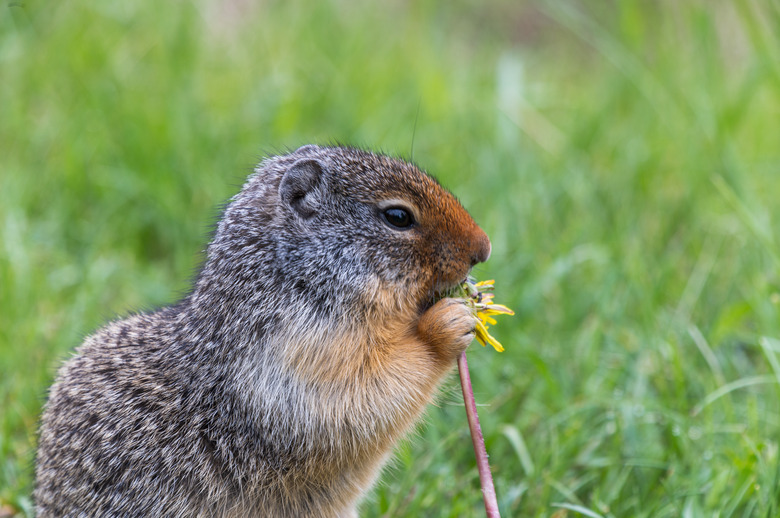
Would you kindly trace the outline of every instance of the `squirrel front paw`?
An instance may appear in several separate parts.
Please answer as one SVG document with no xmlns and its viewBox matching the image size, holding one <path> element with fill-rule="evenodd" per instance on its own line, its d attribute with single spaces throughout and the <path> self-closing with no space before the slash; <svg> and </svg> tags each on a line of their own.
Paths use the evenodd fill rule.
<svg viewBox="0 0 780 518">
<path fill-rule="evenodd" d="M 471 311 L 462 301 L 451 298 L 444 298 L 425 311 L 418 324 L 418 332 L 422 339 L 443 358 L 448 361 L 454 360 L 468 347 L 475 337 L 475 320 Z"/>
</svg>

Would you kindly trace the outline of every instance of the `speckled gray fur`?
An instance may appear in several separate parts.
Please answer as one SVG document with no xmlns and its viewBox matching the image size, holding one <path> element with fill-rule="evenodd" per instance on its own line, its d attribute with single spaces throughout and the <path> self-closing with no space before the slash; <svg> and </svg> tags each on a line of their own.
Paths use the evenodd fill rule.
<svg viewBox="0 0 780 518">
<path fill-rule="evenodd" d="M 474 262 L 485 259 L 484 245 L 452 238 L 456 228 L 426 233 L 424 246 L 410 235 L 390 229 L 378 216 L 377 204 L 389 193 L 400 192 L 406 202 L 425 210 L 435 210 L 440 201 L 429 196 L 451 196 L 417 168 L 398 160 L 351 148 L 305 146 L 290 154 L 264 160 L 225 209 L 192 292 L 176 305 L 110 323 L 88 338 L 59 372 L 42 417 L 36 472 L 35 504 L 39 516 L 354 516 L 357 497 L 370 485 L 396 438 L 405 431 L 393 428 L 400 417 L 414 421 L 431 394 L 409 382 L 408 393 L 383 393 L 396 385 L 379 378 L 362 380 L 368 388 L 358 402 L 340 400 L 338 383 L 312 382 L 290 367 L 289 352 L 294 344 L 305 358 L 328 358 L 330 340 L 345 336 L 364 336 L 353 345 L 357 349 L 380 347 L 382 342 L 364 329 L 382 328 L 391 314 L 413 305 L 418 314 L 428 307 L 434 292 L 465 274 Z M 358 459 L 370 459 L 371 469 L 358 472 Z M 482 258 L 466 257 L 476 245 L 482 247 Z M 323 478 L 321 466 L 328 466 L 328 476 Z M 394 375 L 403 387 L 403 373 Z"/>
</svg>

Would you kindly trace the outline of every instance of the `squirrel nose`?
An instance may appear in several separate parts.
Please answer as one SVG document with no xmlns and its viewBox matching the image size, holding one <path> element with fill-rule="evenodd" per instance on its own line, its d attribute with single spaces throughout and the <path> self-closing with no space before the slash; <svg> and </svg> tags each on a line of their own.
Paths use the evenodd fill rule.
<svg viewBox="0 0 780 518">
<path fill-rule="evenodd" d="M 485 233 L 480 231 L 480 235 L 477 241 L 471 260 L 471 267 L 479 263 L 487 261 L 490 256 L 492 247 L 489 238 Z"/>
</svg>

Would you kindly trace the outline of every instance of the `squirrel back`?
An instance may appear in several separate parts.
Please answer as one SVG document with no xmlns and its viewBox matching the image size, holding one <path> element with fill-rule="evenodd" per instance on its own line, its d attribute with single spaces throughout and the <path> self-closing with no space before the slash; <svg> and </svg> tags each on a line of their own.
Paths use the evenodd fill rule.
<svg viewBox="0 0 780 518">
<path fill-rule="evenodd" d="M 473 338 L 474 320 L 463 303 L 439 295 L 465 279 L 472 267 L 490 256 L 490 241 L 455 198 L 432 178 L 410 163 L 353 148 L 305 146 L 292 153 L 264 160 L 225 209 L 191 293 L 173 306 L 110 323 L 85 340 L 59 372 L 43 414 L 36 469 L 35 503 L 39 515 L 258 516 L 354 516 L 358 500 L 371 486 L 396 441 L 411 427 L 434 396 L 438 385 Z"/>
</svg>

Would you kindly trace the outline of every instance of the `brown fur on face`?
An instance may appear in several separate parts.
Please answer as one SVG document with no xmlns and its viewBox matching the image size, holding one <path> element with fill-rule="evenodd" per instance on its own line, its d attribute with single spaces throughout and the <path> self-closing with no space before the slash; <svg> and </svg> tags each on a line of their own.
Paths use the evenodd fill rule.
<svg viewBox="0 0 780 518">
<path fill-rule="evenodd" d="M 360 497 L 369 489 L 398 439 L 411 427 L 431 400 L 441 380 L 473 338 L 474 320 L 464 305 L 450 298 L 434 302 L 435 295 L 464 280 L 471 267 L 489 256 L 491 243 L 453 196 L 418 168 L 402 161 L 356 149 L 307 146 L 292 153 L 264 161 L 225 210 L 192 293 L 173 306 L 111 323 L 89 337 L 59 372 L 43 415 L 36 471 L 35 507 L 40 515 L 255 516 L 353 516 Z M 414 224 L 402 229 L 389 224 L 382 214 L 389 207 L 401 207 L 413 214 Z"/>
</svg>

